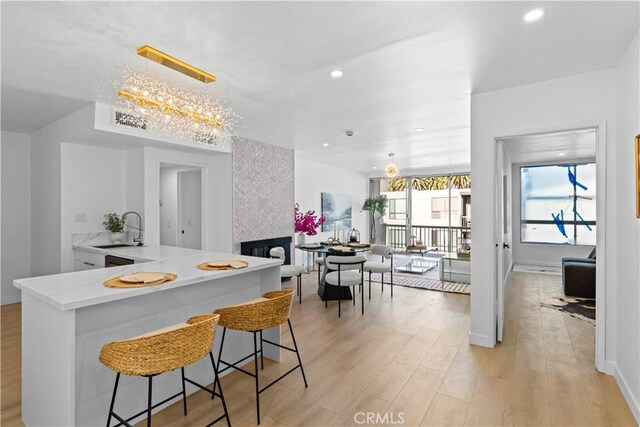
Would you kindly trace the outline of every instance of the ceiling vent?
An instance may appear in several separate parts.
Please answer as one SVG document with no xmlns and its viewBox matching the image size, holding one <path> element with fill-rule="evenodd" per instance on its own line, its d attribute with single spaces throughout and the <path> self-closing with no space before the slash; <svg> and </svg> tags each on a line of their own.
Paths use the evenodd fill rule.
<svg viewBox="0 0 640 427">
<path fill-rule="evenodd" d="M 218 137 L 209 133 L 206 133 L 196 132 L 195 137 L 195 141 L 201 144 L 210 145 L 217 145 L 218 143 Z"/>
<path fill-rule="evenodd" d="M 143 130 L 147 130 L 147 122 L 145 118 L 126 113 L 120 111 L 114 110 L 114 118 L 113 116 L 114 124 L 117 125 L 124 126 Z"/>
</svg>

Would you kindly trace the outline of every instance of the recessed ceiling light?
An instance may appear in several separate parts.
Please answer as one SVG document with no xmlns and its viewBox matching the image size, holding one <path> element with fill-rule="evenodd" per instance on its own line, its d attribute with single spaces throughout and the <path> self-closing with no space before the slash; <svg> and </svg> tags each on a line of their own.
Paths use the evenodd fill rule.
<svg viewBox="0 0 640 427">
<path fill-rule="evenodd" d="M 420 132 L 424 131 L 424 128 L 420 127 L 416 128 L 414 128 L 414 132 Z"/>
<path fill-rule="evenodd" d="M 557 154 L 561 157 L 565 156 L 565 153 L 563 152 L 561 152 Z"/>
<path fill-rule="evenodd" d="M 541 9 L 536 9 L 529 12 L 524 16 L 524 20 L 527 22 L 531 22 L 536 21 L 541 18 L 544 14 L 544 11 Z"/>
<path fill-rule="evenodd" d="M 327 143 L 323 143 L 323 147 L 327 147 L 330 145 Z"/>
<path fill-rule="evenodd" d="M 329 74 L 334 78 L 339 78 L 343 76 L 343 72 L 340 70 L 334 70 Z"/>
<path fill-rule="evenodd" d="M 377 170 L 377 167 L 375 166 L 372 167 L 373 170 Z"/>
</svg>

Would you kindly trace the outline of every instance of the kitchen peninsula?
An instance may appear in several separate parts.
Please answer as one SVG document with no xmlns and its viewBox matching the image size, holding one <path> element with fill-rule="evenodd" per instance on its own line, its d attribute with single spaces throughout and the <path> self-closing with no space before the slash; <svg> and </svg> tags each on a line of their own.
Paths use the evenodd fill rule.
<svg viewBox="0 0 640 427">
<path fill-rule="evenodd" d="M 268 291 L 280 289 L 280 261 L 275 260 L 162 246 L 147 246 L 119 249 L 78 248 L 106 255 L 125 256 L 136 260 L 136 264 L 15 280 L 14 285 L 22 291 L 22 408 L 23 420 L 27 426 L 44 425 L 101 425 L 106 421 L 114 379 L 113 372 L 98 362 L 99 349 L 107 342 L 129 338 L 184 321 L 193 315 L 212 312 L 216 308 L 239 303 L 258 297 Z M 104 281 L 112 277 L 140 271 L 175 273 L 178 279 L 157 286 L 123 289 L 110 288 L 103 285 Z M 120 413 L 136 413 L 146 406 L 146 382 L 134 377 L 124 377 L 120 385 L 115 410 Z M 251 335 L 228 333 L 224 349 L 224 359 L 238 360 L 251 352 Z M 154 395 L 159 401 L 175 393 L 180 387 L 179 371 L 158 377 L 154 382 Z M 197 264 L 226 259 L 243 259 L 249 262 L 248 268 L 223 271 L 205 271 L 197 268 Z M 202 384 L 210 384 L 213 379 L 210 363 L 205 359 L 187 368 L 188 375 Z M 279 327 L 265 331 L 265 338 L 280 343 Z M 267 345 L 264 356 L 279 361 L 279 349 Z M 187 387 L 187 394 L 195 392 L 195 387 Z M 216 349 L 220 333 L 216 335 Z"/>
</svg>

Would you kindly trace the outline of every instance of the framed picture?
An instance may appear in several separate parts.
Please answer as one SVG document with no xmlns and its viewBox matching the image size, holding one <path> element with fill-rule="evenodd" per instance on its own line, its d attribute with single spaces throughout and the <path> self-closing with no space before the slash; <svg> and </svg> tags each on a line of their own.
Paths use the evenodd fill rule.
<svg viewBox="0 0 640 427">
<path fill-rule="evenodd" d="M 640 134 L 635 137 L 635 158 L 634 156 L 635 163 L 635 167 L 636 201 L 636 217 L 640 219 Z"/>
<path fill-rule="evenodd" d="M 322 225 L 322 232 L 333 231 L 335 226 L 336 227 L 345 232 L 351 228 L 352 206 L 350 195 L 323 192 L 321 195 L 321 205 L 322 215 L 325 219 L 325 221 Z"/>
</svg>

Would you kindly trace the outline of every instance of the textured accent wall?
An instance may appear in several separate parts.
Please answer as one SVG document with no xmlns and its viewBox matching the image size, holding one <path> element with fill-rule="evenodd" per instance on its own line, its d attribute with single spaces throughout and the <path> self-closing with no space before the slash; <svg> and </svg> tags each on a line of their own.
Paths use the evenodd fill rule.
<svg viewBox="0 0 640 427">
<path fill-rule="evenodd" d="M 243 138 L 234 138 L 233 147 L 233 175 L 234 253 L 240 253 L 240 242 L 254 240 L 287 236 L 292 236 L 294 232 L 293 220 L 294 212 L 294 150 L 287 149 Z"/>
</svg>

